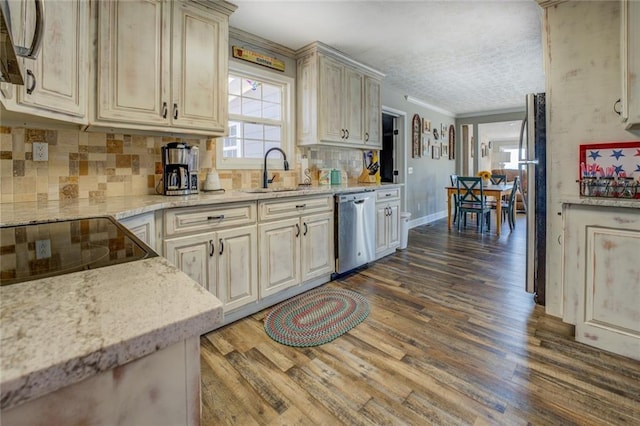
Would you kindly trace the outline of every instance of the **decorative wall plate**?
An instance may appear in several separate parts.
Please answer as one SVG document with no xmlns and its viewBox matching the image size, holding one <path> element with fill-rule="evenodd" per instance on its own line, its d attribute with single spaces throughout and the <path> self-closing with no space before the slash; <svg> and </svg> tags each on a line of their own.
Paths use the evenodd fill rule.
<svg viewBox="0 0 640 426">
<path fill-rule="evenodd" d="M 414 114 L 412 121 L 412 158 L 421 157 L 421 138 L 422 120 L 418 114 Z"/>
</svg>

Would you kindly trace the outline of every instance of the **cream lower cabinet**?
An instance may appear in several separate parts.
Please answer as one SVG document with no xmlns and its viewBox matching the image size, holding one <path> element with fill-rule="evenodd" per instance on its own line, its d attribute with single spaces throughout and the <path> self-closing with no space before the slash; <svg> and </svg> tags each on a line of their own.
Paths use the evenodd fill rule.
<svg viewBox="0 0 640 426">
<path fill-rule="evenodd" d="M 640 245 L 640 208 L 618 208 L 569 204 L 564 207 L 565 228 L 564 233 L 564 321 L 575 325 L 575 341 L 640 360 L 640 265 L 639 261 Z"/>
<path fill-rule="evenodd" d="M 0 99 L 7 111 L 82 124 L 87 124 L 88 41 L 89 33 L 89 2 L 83 0 L 47 1 L 44 8 L 44 27 L 40 52 L 36 59 L 19 58 L 23 65 L 25 74 L 25 86 L 17 86 L 2 84 L 0 88 Z M 33 2 L 23 2 L 23 13 L 27 21 L 31 23 Z M 25 33 L 32 34 L 32 28 L 27 28 Z M 26 40 L 27 45 L 32 40 Z"/>
<path fill-rule="evenodd" d="M 165 212 L 164 219 L 165 234 L 171 235 L 163 241 L 164 256 L 181 270 L 216 296 L 223 304 L 225 314 L 240 308 L 258 299 L 258 276 L 257 272 L 258 258 L 258 237 L 255 222 L 255 202 L 231 206 L 227 206 L 172 209 Z M 181 236 L 173 235 L 188 234 Z"/>
<path fill-rule="evenodd" d="M 380 258 L 393 253 L 400 243 L 400 234 L 399 230 L 400 224 L 399 216 L 400 210 L 400 188 L 376 191 L 376 258 Z"/>
<path fill-rule="evenodd" d="M 260 221 L 258 226 L 259 232 L 260 267 L 260 298 L 271 296 L 286 289 L 314 279 L 329 275 L 335 271 L 334 243 L 333 238 L 333 197 L 320 197 L 309 199 L 297 199 L 293 201 L 265 201 L 259 203 Z"/>
<path fill-rule="evenodd" d="M 119 222 L 123 225 L 137 237 L 154 250 L 156 250 L 156 238 L 155 217 L 153 212 L 148 212 L 120 220 Z"/>
</svg>

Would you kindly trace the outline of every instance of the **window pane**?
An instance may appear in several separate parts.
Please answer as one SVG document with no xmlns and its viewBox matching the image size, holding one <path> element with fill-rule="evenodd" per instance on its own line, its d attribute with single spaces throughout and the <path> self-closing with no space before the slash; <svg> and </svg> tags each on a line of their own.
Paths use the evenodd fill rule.
<svg viewBox="0 0 640 426">
<path fill-rule="evenodd" d="M 263 101 L 276 103 L 281 104 L 282 95 L 282 91 L 280 87 L 272 85 L 267 84 L 262 85 L 263 94 L 263 98 L 262 96 Z"/>
<path fill-rule="evenodd" d="M 255 99 L 261 99 L 262 95 L 262 84 L 257 81 L 249 79 L 243 79 L 242 84 L 242 92 L 244 97 Z"/>
<path fill-rule="evenodd" d="M 281 106 L 278 104 L 268 103 L 264 103 L 263 106 L 263 118 L 275 120 L 280 120 L 281 118 Z"/>
<path fill-rule="evenodd" d="M 245 139 L 251 139 L 262 140 L 264 137 L 264 126 L 261 124 L 245 123 L 244 130 L 244 135 Z"/>
<path fill-rule="evenodd" d="M 281 138 L 281 128 L 278 126 L 264 126 L 264 139 L 267 141 L 271 142 L 276 141 L 280 144 Z"/>
<path fill-rule="evenodd" d="M 233 137 L 235 136 L 239 137 L 242 137 L 242 123 L 237 121 L 230 121 L 229 124 L 229 137 Z"/>
<path fill-rule="evenodd" d="M 246 98 L 242 98 L 242 115 L 250 117 L 261 117 L 261 108 L 262 106 L 260 100 L 254 100 Z"/>
<path fill-rule="evenodd" d="M 260 140 L 246 139 L 244 143 L 244 158 L 262 158 L 264 154 L 263 147 L 263 142 Z"/>
<path fill-rule="evenodd" d="M 241 78 L 237 76 L 233 75 L 229 75 L 229 85 L 228 83 L 229 94 L 231 94 L 239 96 L 241 93 Z"/>
<path fill-rule="evenodd" d="M 231 95 L 229 95 L 229 114 L 233 114 L 240 115 L 241 113 L 241 98 L 237 96 Z"/>
<path fill-rule="evenodd" d="M 281 146 L 280 142 L 266 142 L 265 145 L 265 152 L 270 149 L 276 147 L 280 148 Z M 274 158 L 282 158 L 282 154 L 278 151 L 273 152 L 269 154 L 269 159 Z"/>
</svg>

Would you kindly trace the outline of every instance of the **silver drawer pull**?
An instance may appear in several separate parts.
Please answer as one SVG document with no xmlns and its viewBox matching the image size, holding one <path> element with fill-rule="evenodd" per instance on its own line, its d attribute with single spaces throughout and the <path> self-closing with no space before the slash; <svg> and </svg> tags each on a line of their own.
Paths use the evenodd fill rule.
<svg viewBox="0 0 640 426">
<path fill-rule="evenodd" d="M 303 205 L 296 205 L 295 208 L 305 208 L 306 206 L 306 204 L 301 204 Z"/>
<path fill-rule="evenodd" d="M 223 215 L 218 215 L 216 216 L 207 216 L 207 220 L 220 220 L 224 219 L 225 216 Z"/>
</svg>

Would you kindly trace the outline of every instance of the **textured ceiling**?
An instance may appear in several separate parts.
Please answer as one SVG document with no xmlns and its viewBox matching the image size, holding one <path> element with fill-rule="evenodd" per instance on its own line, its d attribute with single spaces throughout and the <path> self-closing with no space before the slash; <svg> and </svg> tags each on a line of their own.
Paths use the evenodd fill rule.
<svg viewBox="0 0 640 426">
<path fill-rule="evenodd" d="M 526 93 L 544 91 L 541 31 L 541 10 L 534 0 L 506 1 L 375 1 L 371 0 L 309 1 L 231 0 L 239 7 L 230 19 L 230 25 L 295 50 L 317 39 L 386 74 L 385 83 L 400 92 L 457 115 L 466 115 L 523 108 Z"/>
</svg>

